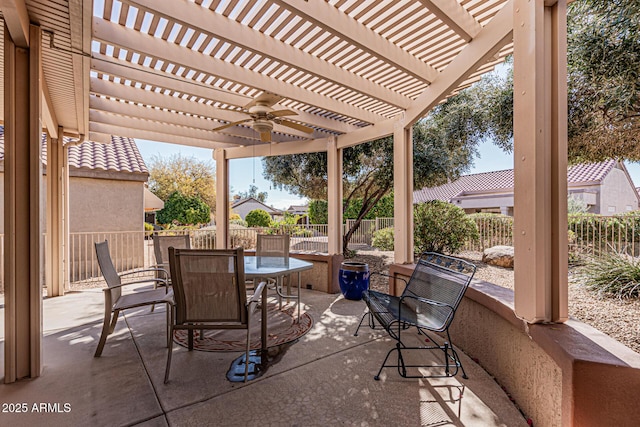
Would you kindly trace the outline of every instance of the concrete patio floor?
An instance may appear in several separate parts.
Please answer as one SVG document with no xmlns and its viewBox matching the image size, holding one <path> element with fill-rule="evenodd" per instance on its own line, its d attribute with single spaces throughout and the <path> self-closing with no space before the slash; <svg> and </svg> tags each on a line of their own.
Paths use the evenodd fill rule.
<svg viewBox="0 0 640 427">
<path fill-rule="evenodd" d="M 108 338 L 102 357 L 93 357 L 100 331 L 103 308 L 102 290 L 95 289 L 44 300 L 44 369 L 40 378 L 0 386 L 0 425 L 11 426 L 207 426 L 231 426 L 272 425 L 283 426 L 384 425 L 527 426 L 526 421 L 494 380 L 468 357 L 460 354 L 470 379 L 464 380 L 461 376 L 445 379 L 402 379 L 394 369 L 384 369 L 380 382 L 372 379 L 392 343 L 381 331 L 364 327 L 357 338 L 352 335 L 364 309 L 363 302 L 345 300 L 341 296 L 303 290 L 302 301 L 314 320 L 314 326 L 307 334 L 286 349 L 260 378 L 246 383 L 230 383 L 225 376 L 231 363 L 240 353 L 189 351 L 175 344 L 170 383 L 162 384 L 167 353 L 164 331 L 165 314 L 163 308 L 151 313 L 149 308 L 127 311 L 119 320 L 115 333 Z M 26 403 L 26 413 L 15 413 L 16 404 Z M 50 404 L 47 412 L 38 412 L 41 403 Z M 4 305 L 1 306 L 0 321 L 4 332 Z M 0 344 L 3 355 L 4 336 Z"/>
</svg>

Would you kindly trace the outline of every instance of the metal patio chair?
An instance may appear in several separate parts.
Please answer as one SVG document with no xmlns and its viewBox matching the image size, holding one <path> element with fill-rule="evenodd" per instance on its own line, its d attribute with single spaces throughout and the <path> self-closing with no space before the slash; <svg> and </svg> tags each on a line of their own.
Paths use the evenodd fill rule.
<svg viewBox="0 0 640 427">
<path fill-rule="evenodd" d="M 154 304 L 165 304 L 167 313 L 167 345 L 169 345 L 170 338 L 168 332 L 171 309 L 173 301 L 173 293 L 168 289 L 166 280 L 161 278 L 145 278 L 123 282 L 122 278 L 143 273 L 157 273 L 157 269 L 141 269 L 119 275 L 113 264 L 106 239 L 104 242 L 95 242 L 95 250 L 99 266 L 108 288 L 103 289 L 105 298 L 105 310 L 102 331 L 94 357 L 99 357 L 103 350 L 107 337 L 114 331 L 120 312 L 127 309 L 149 305 L 153 308 Z M 130 285 L 138 285 L 146 283 L 153 284 L 155 289 L 122 294 L 122 287 Z M 163 285 L 159 290 L 156 285 Z"/>
<path fill-rule="evenodd" d="M 257 258 L 256 264 L 259 269 L 262 266 L 288 266 L 289 262 L 290 248 L 290 236 L 287 234 L 269 235 L 265 234 L 257 234 L 256 254 Z M 268 280 L 267 283 L 271 284 L 275 289 L 278 296 L 279 305 L 282 309 L 282 299 L 296 299 L 298 306 L 298 321 L 299 319 L 300 293 L 300 283 L 298 283 L 298 289 L 297 294 L 291 295 L 290 285 L 291 281 L 290 274 L 275 280 Z M 287 292 L 282 291 L 286 283 L 287 288 Z"/>
<path fill-rule="evenodd" d="M 169 248 L 170 269 L 175 297 L 175 304 L 170 325 L 170 336 L 173 336 L 173 330 L 184 329 L 188 330 L 188 350 L 193 350 L 193 330 L 247 329 L 246 341 L 245 362 L 250 361 L 250 329 L 252 313 L 256 310 L 265 282 L 259 283 L 253 295 L 247 302 L 244 268 L 244 253 L 242 248 L 217 250 L 185 249 Z M 168 383 L 171 364 L 173 345 L 169 346 L 164 382 Z M 249 363 L 245 363 L 245 381 L 247 380 Z M 265 301 L 261 305 L 264 310 Z"/>
</svg>

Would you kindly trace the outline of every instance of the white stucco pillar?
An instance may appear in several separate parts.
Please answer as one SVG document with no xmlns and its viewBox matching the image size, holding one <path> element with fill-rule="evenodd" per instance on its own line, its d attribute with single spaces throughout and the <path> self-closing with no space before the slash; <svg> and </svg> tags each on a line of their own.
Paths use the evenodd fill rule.
<svg viewBox="0 0 640 427">
<path fill-rule="evenodd" d="M 342 197 L 343 191 L 342 172 L 343 154 L 342 149 L 337 148 L 337 141 L 335 137 L 330 139 L 327 145 L 327 161 L 328 183 L 327 197 L 328 203 L 328 251 L 329 255 L 342 254 L 343 236 L 343 214 Z"/>
<path fill-rule="evenodd" d="M 4 273 L 5 289 L 5 384 L 24 378 L 32 378 L 40 375 L 42 367 L 42 300 L 41 261 L 43 244 L 41 220 L 41 186 L 42 174 L 41 151 L 42 144 L 41 103 L 42 92 L 41 71 L 41 28 L 32 25 L 29 29 L 28 46 L 19 46 L 14 43 L 6 26 L 4 30 L 4 91 L 5 183 L 4 192 L 5 214 L 4 218 L 5 234 L 5 269 Z"/>
<path fill-rule="evenodd" d="M 395 262 L 405 264 L 414 262 L 413 221 L 413 151 L 412 128 L 405 129 L 402 119 L 394 124 L 394 137 L 393 141 L 394 147 L 394 250 Z"/>
<path fill-rule="evenodd" d="M 226 249 L 229 244 L 229 161 L 226 157 L 224 149 L 215 149 L 213 155 L 216 165 L 216 211 L 215 215 L 216 225 L 216 234 L 215 247 L 218 249 Z"/>
<path fill-rule="evenodd" d="M 566 0 L 559 0 L 550 7 L 541 1 L 515 0 L 514 9 L 514 169 L 515 181 L 514 204 L 515 290 L 515 313 L 529 322 L 564 322 L 568 316 L 567 251 L 567 149 Z"/>
</svg>

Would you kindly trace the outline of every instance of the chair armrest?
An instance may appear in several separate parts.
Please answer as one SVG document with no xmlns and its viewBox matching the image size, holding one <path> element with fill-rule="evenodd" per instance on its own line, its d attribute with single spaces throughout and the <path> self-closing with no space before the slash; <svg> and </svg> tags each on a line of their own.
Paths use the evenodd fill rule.
<svg viewBox="0 0 640 427">
<path fill-rule="evenodd" d="M 395 276 L 390 275 L 383 273 L 376 272 L 372 272 L 371 274 L 370 272 L 370 277 L 374 275 L 377 275 L 386 277 L 391 278 L 394 280 L 400 280 L 404 282 L 406 286 L 408 283 L 408 281 L 403 278 Z"/>
<path fill-rule="evenodd" d="M 111 286 L 102 290 L 106 292 L 112 289 L 113 289 L 125 286 L 144 283 L 155 282 L 163 286 L 167 286 L 167 282 L 165 279 L 157 278 L 149 278 L 147 279 L 139 280 L 123 283 L 116 285 Z"/>
<path fill-rule="evenodd" d="M 449 304 L 444 303 L 432 300 L 425 298 L 412 295 L 406 295 L 402 297 L 401 297 L 399 301 L 401 305 L 402 303 L 405 298 L 417 300 L 424 303 L 440 307 L 446 307 L 453 311 L 454 311 L 454 308 Z"/>
<path fill-rule="evenodd" d="M 148 272 L 160 272 L 164 273 L 167 277 L 169 277 L 169 273 L 166 269 L 158 267 L 152 267 L 154 268 L 139 269 L 132 271 L 119 274 L 120 278 L 121 277 L 137 274 Z"/>
<path fill-rule="evenodd" d="M 255 310 L 262 295 L 263 290 L 267 283 L 263 281 L 259 283 L 256 287 L 252 296 L 246 304 L 248 309 L 249 313 L 253 313 Z M 265 310 L 264 304 L 267 304 L 264 300 L 262 309 Z"/>
</svg>

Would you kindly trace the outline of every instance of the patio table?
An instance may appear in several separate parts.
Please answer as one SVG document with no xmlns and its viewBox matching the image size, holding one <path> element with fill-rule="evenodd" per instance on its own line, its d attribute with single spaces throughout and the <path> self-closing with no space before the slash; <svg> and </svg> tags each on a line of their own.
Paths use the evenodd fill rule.
<svg viewBox="0 0 640 427">
<path fill-rule="evenodd" d="M 276 257 L 268 257 L 244 256 L 245 278 L 252 279 L 272 278 L 276 280 L 293 273 L 298 273 L 298 294 L 299 296 L 301 280 L 300 273 L 313 268 L 313 264 L 309 262 L 290 257 L 286 262 L 282 258 Z M 267 311 L 265 306 L 267 297 L 267 287 L 265 286 L 262 292 L 262 300 L 263 306 L 262 313 L 260 362 L 258 367 L 252 357 L 248 362 L 250 365 L 249 371 L 254 373 L 249 375 L 249 379 L 253 379 L 257 377 L 258 372 L 264 370 L 268 361 L 267 344 Z M 229 372 L 228 377 L 231 381 L 235 381 L 233 373 L 234 367 L 243 365 L 244 354 L 238 358 L 233 364 Z M 298 299 L 298 322 L 300 313 L 300 304 Z"/>
</svg>

